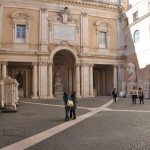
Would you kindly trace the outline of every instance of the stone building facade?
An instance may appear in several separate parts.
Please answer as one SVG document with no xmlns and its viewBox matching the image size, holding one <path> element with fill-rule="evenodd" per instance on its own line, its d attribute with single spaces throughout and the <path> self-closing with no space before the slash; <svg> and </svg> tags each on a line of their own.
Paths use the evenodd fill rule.
<svg viewBox="0 0 150 150">
<path fill-rule="evenodd" d="M 138 88 L 139 87 L 143 88 L 145 94 L 145 98 L 150 98 L 150 58 L 149 60 L 150 52 L 150 45 L 149 47 L 150 39 L 150 1 L 148 0 L 129 0 L 128 8 L 125 14 L 126 20 L 128 20 L 128 24 L 125 23 L 124 32 L 124 40 L 126 60 L 126 64 L 130 63 L 134 64 L 135 68 L 136 78 L 135 86 Z M 128 85 L 128 75 L 126 72 L 125 77 Z"/>
<path fill-rule="evenodd" d="M 70 92 L 73 90 L 76 92 L 77 98 L 82 97 L 91 97 L 96 96 L 111 95 L 111 88 L 116 87 L 119 91 L 121 88 L 121 84 L 124 80 L 125 70 L 125 62 L 123 32 L 122 7 L 119 0 L 105 0 L 101 1 L 95 0 L 33 0 L 0 0 L 0 79 L 3 79 L 6 75 L 16 79 L 19 83 L 19 97 L 30 97 L 34 99 L 46 99 L 56 97 L 61 97 L 64 91 Z"/>
</svg>

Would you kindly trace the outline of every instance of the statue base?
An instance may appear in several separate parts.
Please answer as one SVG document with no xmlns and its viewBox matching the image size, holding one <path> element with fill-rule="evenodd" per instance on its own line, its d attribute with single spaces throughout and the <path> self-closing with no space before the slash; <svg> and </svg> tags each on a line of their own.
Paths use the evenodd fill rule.
<svg viewBox="0 0 150 150">
<path fill-rule="evenodd" d="M 62 100 L 63 96 L 63 92 L 55 92 L 55 98 L 61 98 Z"/>
<path fill-rule="evenodd" d="M 18 92 L 19 97 L 24 97 L 24 90 L 23 89 L 19 89 Z"/>
<path fill-rule="evenodd" d="M 17 112 L 17 110 L 16 105 L 10 104 L 4 104 L 4 107 L 2 111 L 3 113 L 8 112 L 8 113 L 11 112 Z"/>
</svg>

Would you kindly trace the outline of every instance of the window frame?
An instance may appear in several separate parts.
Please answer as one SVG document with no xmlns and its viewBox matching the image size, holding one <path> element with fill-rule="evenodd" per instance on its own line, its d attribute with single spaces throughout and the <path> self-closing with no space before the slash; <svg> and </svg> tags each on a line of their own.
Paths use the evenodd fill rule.
<svg viewBox="0 0 150 150">
<path fill-rule="evenodd" d="M 109 32 L 111 27 L 110 26 L 108 23 L 102 21 L 98 21 L 94 24 L 96 25 L 97 39 L 97 45 L 98 49 L 101 49 L 108 50 L 110 46 L 109 37 Z M 106 44 L 106 48 L 101 47 L 100 44 L 99 40 L 100 36 L 99 32 L 100 33 L 101 32 L 105 32 L 106 34 L 106 41 L 107 39 Z"/>
<path fill-rule="evenodd" d="M 140 31 L 138 29 L 134 31 L 133 36 L 134 43 L 138 43 L 140 40 Z"/>
<path fill-rule="evenodd" d="M 107 43 L 108 43 L 108 36 L 107 36 L 107 32 L 106 31 L 99 31 L 99 33 L 98 33 L 99 35 L 98 35 L 98 44 L 99 44 L 99 48 L 101 48 L 101 49 L 107 49 L 108 48 L 108 44 Z M 102 42 L 104 42 L 104 43 L 101 43 L 101 38 L 103 38 L 103 37 L 101 37 L 102 36 L 102 34 L 105 35 L 105 39 L 103 39 L 104 41 L 102 41 Z M 104 33 L 104 34 L 103 33 Z"/>
<path fill-rule="evenodd" d="M 32 18 L 28 15 L 24 13 L 20 12 L 13 12 L 15 13 L 11 14 L 13 25 L 13 41 L 14 45 L 16 42 L 16 44 L 20 43 L 24 44 L 28 44 L 28 40 L 29 30 Z M 17 25 L 21 25 L 26 26 L 25 33 L 25 38 L 17 38 Z"/>
<path fill-rule="evenodd" d="M 16 24 L 15 35 L 15 43 L 26 43 L 27 39 L 26 41 L 27 37 L 27 25 L 25 24 Z M 20 25 L 21 26 L 25 26 L 25 29 L 24 38 L 20 36 L 22 36 L 22 29 L 21 31 L 19 39 L 17 36 L 18 32 L 18 27 L 16 27 Z M 21 28 L 20 27 L 20 29 L 21 29 Z"/>
<path fill-rule="evenodd" d="M 137 11 L 135 11 L 132 16 L 133 16 L 133 22 L 137 21 L 139 18 L 139 12 Z"/>
</svg>

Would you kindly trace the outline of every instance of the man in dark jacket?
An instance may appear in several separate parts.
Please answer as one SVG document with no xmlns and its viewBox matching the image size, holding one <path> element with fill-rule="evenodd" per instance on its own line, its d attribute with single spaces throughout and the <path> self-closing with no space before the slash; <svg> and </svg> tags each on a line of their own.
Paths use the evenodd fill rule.
<svg viewBox="0 0 150 150">
<path fill-rule="evenodd" d="M 117 95 L 117 92 L 115 87 L 112 92 L 113 99 L 116 104 Z"/>
<path fill-rule="evenodd" d="M 69 121 L 68 112 L 69 114 L 70 109 L 71 108 L 67 106 L 68 99 L 68 95 L 67 92 L 64 92 L 63 98 L 65 107 L 65 111 L 66 115 L 65 116 L 65 121 Z"/>
</svg>

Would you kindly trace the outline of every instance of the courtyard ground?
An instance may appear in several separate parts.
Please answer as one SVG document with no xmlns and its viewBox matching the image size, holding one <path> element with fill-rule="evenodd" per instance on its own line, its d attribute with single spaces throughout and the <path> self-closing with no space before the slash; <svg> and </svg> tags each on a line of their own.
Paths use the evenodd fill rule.
<svg viewBox="0 0 150 150">
<path fill-rule="evenodd" d="M 63 101 L 58 99 L 50 100 L 35 100 L 25 99 L 21 100 L 18 107 L 18 111 L 15 113 L 0 113 L 0 148 L 4 150 L 20 150 L 24 149 L 33 150 L 97 150 L 127 150 L 131 149 L 140 150 L 149 150 L 150 148 L 150 100 L 145 100 L 145 104 L 139 104 L 139 102 L 135 105 L 131 104 L 131 99 L 127 98 L 119 99 L 116 104 L 111 102 L 112 97 L 95 97 L 97 98 L 78 99 L 77 120 L 72 120 L 68 122 L 64 122 L 64 116 L 65 112 L 64 110 Z"/>
</svg>

